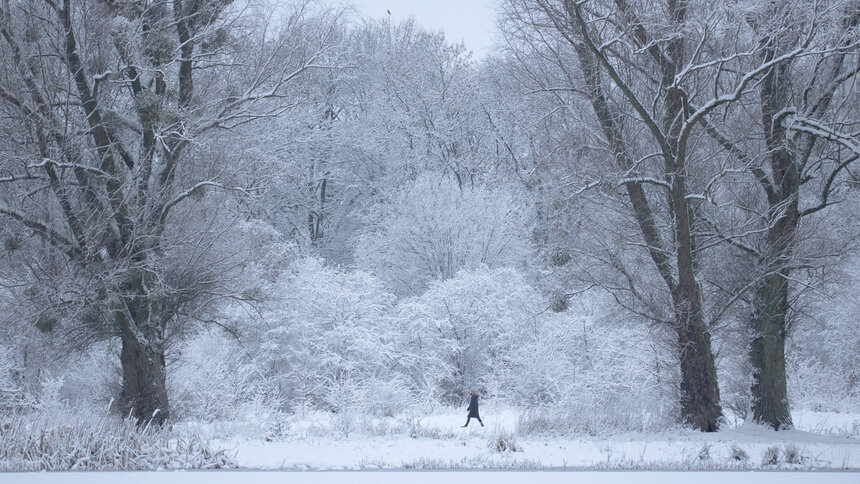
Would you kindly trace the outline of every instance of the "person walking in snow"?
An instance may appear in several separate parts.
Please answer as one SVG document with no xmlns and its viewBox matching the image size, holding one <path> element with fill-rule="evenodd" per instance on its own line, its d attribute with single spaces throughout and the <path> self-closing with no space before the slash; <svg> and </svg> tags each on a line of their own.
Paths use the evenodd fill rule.
<svg viewBox="0 0 860 484">
<path fill-rule="evenodd" d="M 478 420 L 482 427 L 485 427 L 479 415 L 478 397 L 478 393 L 473 389 L 470 390 L 471 395 L 470 402 L 468 408 L 468 414 L 466 424 L 461 427 L 465 427 L 464 428 L 468 426 L 470 419 L 474 417 Z"/>
</svg>

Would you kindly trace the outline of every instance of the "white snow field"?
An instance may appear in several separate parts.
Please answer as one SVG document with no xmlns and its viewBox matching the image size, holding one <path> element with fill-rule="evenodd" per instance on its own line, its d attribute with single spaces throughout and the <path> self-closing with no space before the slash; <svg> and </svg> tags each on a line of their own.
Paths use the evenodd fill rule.
<svg viewBox="0 0 860 484">
<path fill-rule="evenodd" d="M 460 471 L 418 472 L 371 471 L 367 472 L 257 472 L 206 471 L 194 472 L 178 471 L 153 473 L 140 472 L 52 473 L 15 473 L 0 475 L 4 484 L 149 484 L 156 481 L 160 484 L 220 484 L 237 483 L 260 484 L 426 484 L 436 483 L 455 484 L 473 484 L 485 482 L 496 484 L 612 484 L 627 483 L 656 484 L 726 484 L 804 484 L 811 483 L 834 484 L 856 484 L 860 479 L 860 474 L 852 472 L 670 472 L 609 472 L 593 471 L 571 472 L 503 472 L 499 471 L 479 472 Z"/>
<path fill-rule="evenodd" d="M 625 433 L 609 436 L 574 435 L 566 436 L 516 435 L 517 412 L 506 410 L 486 413 L 484 429 L 473 420 L 468 429 L 461 428 L 465 416 L 455 413 L 441 413 L 413 419 L 410 423 L 414 437 L 407 432 L 386 431 L 395 419 L 375 419 L 354 424 L 348 431 L 328 414 L 312 413 L 289 422 L 287 430 L 280 437 L 249 438 L 241 434 L 219 440 L 214 428 L 198 428 L 202 433 L 213 432 L 213 447 L 227 450 L 239 467 L 244 469 L 295 470 L 497 469 L 518 470 L 553 469 L 608 470 L 860 470 L 860 414 L 835 414 L 795 411 L 796 430 L 778 432 L 756 425 L 727 426 L 723 431 L 709 434 L 691 430 L 677 429 L 654 433 Z M 513 450 L 498 451 L 500 435 Z"/>
</svg>

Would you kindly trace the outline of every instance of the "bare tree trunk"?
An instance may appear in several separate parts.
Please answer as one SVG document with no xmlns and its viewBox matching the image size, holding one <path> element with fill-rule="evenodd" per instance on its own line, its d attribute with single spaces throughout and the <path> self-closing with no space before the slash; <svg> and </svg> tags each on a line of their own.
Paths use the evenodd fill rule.
<svg viewBox="0 0 860 484">
<path fill-rule="evenodd" d="M 115 317 L 121 332 L 121 361 L 123 373 L 122 388 L 120 402 L 124 412 L 130 412 L 140 424 L 151 421 L 161 424 L 169 417 L 169 405 L 166 387 L 165 359 L 163 346 L 164 320 L 157 310 L 165 309 L 153 301 L 153 296 L 146 289 L 148 283 L 146 271 L 132 271 L 121 286 L 121 293 L 126 294 L 115 308 Z M 139 264 L 144 264 L 144 260 L 137 260 Z"/>
<path fill-rule="evenodd" d="M 719 420 L 722 415 L 714 356 L 711 350 L 710 336 L 705 322 L 700 288 L 695 278 L 696 271 L 693 250 L 694 243 L 691 228 L 691 214 L 687 204 L 683 176 L 675 176 L 671 193 L 676 223 L 676 237 L 678 280 L 672 295 L 676 318 L 675 325 L 678 338 L 679 357 L 681 370 L 680 392 L 681 416 L 685 422 L 702 431 L 709 432 L 718 430 Z"/>
<path fill-rule="evenodd" d="M 121 339 L 122 343 L 121 358 L 123 376 L 122 385 L 121 404 L 125 412 L 129 412 L 140 424 L 151 420 L 161 425 L 169 416 L 169 410 L 166 386 L 166 377 L 164 361 L 164 350 L 157 345 L 143 341 L 132 331 L 129 325 L 123 324 Z M 119 317 L 124 320 L 124 316 Z"/>
<path fill-rule="evenodd" d="M 792 425 L 787 395 L 785 361 L 786 320 L 788 309 L 788 298 L 787 269 L 779 273 L 767 276 L 756 289 L 754 310 L 750 323 L 753 334 L 750 349 L 750 359 L 754 372 L 751 388 L 753 417 L 754 421 L 771 426 L 776 430 L 788 428 Z"/>
<path fill-rule="evenodd" d="M 799 192 L 801 184 L 796 148 L 777 116 L 780 111 L 790 105 L 790 83 L 789 64 L 785 62 L 771 68 L 763 78 L 759 94 L 761 105 L 763 126 L 773 180 L 767 195 L 768 206 L 766 248 L 759 263 L 765 272 L 755 291 L 750 327 L 752 338 L 750 349 L 750 360 L 753 370 L 753 380 L 751 386 L 753 421 L 778 429 L 789 428 L 791 423 L 787 394 L 784 351 L 788 313 L 788 277 L 790 273 L 789 263 L 799 220 Z M 769 61 L 778 55 L 777 39 L 765 43 L 764 60 Z"/>
<path fill-rule="evenodd" d="M 783 200 L 769 200 L 769 210 L 771 222 L 767 232 L 767 251 L 760 263 L 764 268 L 764 276 L 757 285 L 753 300 L 753 310 L 750 320 L 752 339 L 750 346 L 750 360 L 753 370 L 751 390 L 753 418 L 755 422 L 768 425 L 778 430 L 792 427 L 787 392 L 785 362 L 785 342 L 787 331 L 789 308 L 788 298 L 790 269 L 789 264 L 799 218 L 798 210 L 799 180 L 794 167 L 794 161 L 784 152 L 777 152 L 774 156 L 774 165 L 783 168 L 775 172 L 780 175 L 779 185 Z"/>
<path fill-rule="evenodd" d="M 711 351 L 710 336 L 705 325 L 700 305 L 693 299 L 679 299 L 676 303 L 677 315 L 676 328 L 678 341 L 681 376 L 680 389 L 681 417 L 684 422 L 702 431 L 708 432 L 717 431 L 722 414 L 714 357 Z"/>
<path fill-rule="evenodd" d="M 717 431 L 722 414 L 715 364 L 703 311 L 701 290 L 696 279 L 695 244 L 692 228 L 694 215 L 687 198 L 686 138 L 681 136 L 681 121 L 683 117 L 683 105 L 679 90 L 667 91 L 665 99 L 666 107 L 661 135 L 670 149 L 663 149 L 664 169 L 663 178 L 669 180 L 668 200 L 674 221 L 672 233 L 675 251 L 668 250 L 657 227 L 652 210 L 641 183 L 631 182 L 625 183 L 636 221 L 652 261 L 671 294 L 681 371 L 680 398 L 682 421 L 702 431 Z M 578 7 L 568 5 L 569 13 L 579 21 L 579 34 L 585 42 L 573 44 L 578 57 L 591 103 L 604 135 L 617 161 L 629 172 L 635 172 L 636 164 L 628 152 L 634 143 L 625 136 L 620 114 L 614 111 L 601 84 L 601 71 L 607 72 L 616 86 L 626 86 L 605 56 L 588 34 L 588 27 Z M 681 61 L 682 42 L 676 39 L 668 50 L 673 63 L 662 56 L 658 56 L 662 76 L 666 85 L 671 85 Z M 686 14 L 686 2 L 673 5 L 673 19 L 680 24 Z M 638 112 L 654 127 L 654 131 L 660 130 L 655 117 L 648 113 Z M 673 274 L 671 256 L 674 251 L 677 274 Z M 639 103 L 630 89 L 626 91 L 629 100 Z"/>
<path fill-rule="evenodd" d="M 315 246 L 321 243 L 324 236 L 323 227 L 323 223 L 325 215 L 325 203 L 327 179 L 322 177 L 320 180 L 314 179 L 316 175 L 316 163 L 314 163 L 311 174 L 312 180 L 308 183 L 310 195 L 309 199 L 308 224 L 309 237 L 311 245 Z"/>
</svg>

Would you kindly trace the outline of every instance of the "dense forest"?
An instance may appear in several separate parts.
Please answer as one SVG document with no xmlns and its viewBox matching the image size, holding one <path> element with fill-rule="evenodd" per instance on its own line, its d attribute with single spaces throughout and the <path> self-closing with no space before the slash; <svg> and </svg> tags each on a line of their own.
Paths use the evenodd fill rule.
<svg viewBox="0 0 860 484">
<path fill-rule="evenodd" d="M 276 426 L 281 416 L 312 410 L 344 416 L 391 416 L 435 406 L 464 405 L 469 389 L 510 408 L 539 410 L 572 431 L 653 431 L 681 425 L 708 432 L 739 419 L 790 430 L 793 410 L 860 412 L 860 86 L 860 2 L 853 0 L 500 0 L 496 49 L 482 58 L 415 22 L 359 18 L 351 8 L 318 3 L 214 0 L 1 0 L 0 22 L 0 414 L 26 416 L 58 406 L 75 415 L 130 417 L 147 424 L 249 420 Z"/>
</svg>

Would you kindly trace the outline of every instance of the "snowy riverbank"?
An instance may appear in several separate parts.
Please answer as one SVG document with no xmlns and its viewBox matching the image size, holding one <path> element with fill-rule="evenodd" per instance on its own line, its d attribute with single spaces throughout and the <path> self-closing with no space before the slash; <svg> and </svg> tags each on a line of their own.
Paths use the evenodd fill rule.
<svg viewBox="0 0 860 484">
<path fill-rule="evenodd" d="M 839 414 L 795 411 L 796 430 L 778 432 L 756 425 L 726 426 L 722 431 L 708 434 L 681 428 L 658 432 L 630 432 L 613 435 L 518 435 L 518 413 L 504 409 L 495 414 L 488 412 L 484 418 L 487 427 L 482 428 L 473 421 L 468 429 L 461 428 L 462 415 L 451 411 L 421 417 L 358 419 L 348 424 L 330 414 L 316 413 L 291 418 L 283 435 L 255 438 L 239 435 L 213 440 L 213 447 L 227 449 L 239 467 L 249 469 L 336 470 L 401 469 L 685 469 L 718 470 L 774 469 L 795 470 L 824 469 L 834 470 L 860 469 L 860 414 Z M 504 445 L 516 450 L 500 450 Z"/>
</svg>

